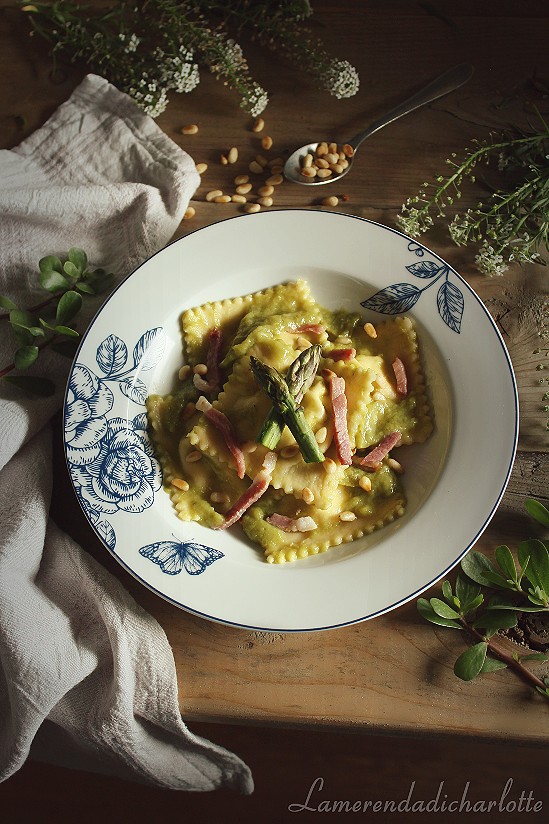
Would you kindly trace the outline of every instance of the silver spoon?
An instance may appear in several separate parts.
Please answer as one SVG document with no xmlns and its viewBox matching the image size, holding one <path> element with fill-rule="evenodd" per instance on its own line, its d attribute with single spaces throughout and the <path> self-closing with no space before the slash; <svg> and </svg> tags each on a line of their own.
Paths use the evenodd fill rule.
<svg viewBox="0 0 549 824">
<path fill-rule="evenodd" d="M 347 142 L 352 147 L 354 154 L 347 158 L 348 166 L 340 173 L 327 178 L 307 178 L 300 174 L 302 160 L 308 153 L 313 155 L 320 143 L 309 143 L 293 152 L 287 160 L 284 166 L 284 175 L 289 181 L 308 186 L 317 186 L 337 182 L 351 170 L 357 150 L 364 140 L 388 124 L 422 106 L 456 89 L 466 83 L 471 77 L 474 70 L 472 66 L 464 63 L 451 68 L 432 81 L 421 90 L 393 109 Z"/>
</svg>

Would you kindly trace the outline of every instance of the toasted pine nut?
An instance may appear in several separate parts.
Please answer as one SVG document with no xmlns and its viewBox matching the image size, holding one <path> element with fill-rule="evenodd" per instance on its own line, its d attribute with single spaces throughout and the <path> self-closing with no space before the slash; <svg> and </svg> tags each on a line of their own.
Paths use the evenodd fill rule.
<svg viewBox="0 0 549 824">
<path fill-rule="evenodd" d="M 282 174 L 283 170 L 283 164 L 273 164 L 270 168 L 271 173 L 277 175 Z"/>
<path fill-rule="evenodd" d="M 231 202 L 231 196 L 227 195 L 221 195 L 219 196 L 214 198 L 214 202 L 217 203 L 227 203 Z"/>
<path fill-rule="evenodd" d="M 195 404 L 192 402 L 188 402 L 183 411 L 182 416 L 183 420 L 187 420 L 188 419 L 195 413 L 195 408 L 196 410 Z"/>
<path fill-rule="evenodd" d="M 356 519 L 356 515 L 354 512 L 348 511 L 344 511 L 339 514 L 339 517 L 340 521 L 344 522 L 348 522 L 353 521 Z"/>
<path fill-rule="evenodd" d="M 220 196 L 223 194 L 222 190 L 212 190 L 206 194 L 205 199 L 205 200 L 209 202 L 213 201 L 216 197 Z"/>
<path fill-rule="evenodd" d="M 263 156 L 264 155 L 258 154 L 255 158 L 256 161 L 263 169 L 267 167 L 268 163 L 268 159 Z"/>
<path fill-rule="evenodd" d="M 319 157 L 320 157 L 327 154 L 329 150 L 326 142 L 321 142 L 318 146 L 315 152 L 315 154 Z"/>
<path fill-rule="evenodd" d="M 359 485 L 363 490 L 367 492 L 371 492 L 372 488 L 372 486 L 371 479 L 367 476 L 362 476 L 359 481 Z"/>
<path fill-rule="evenodd" d="M 229 164 L 234 164 L 238 159 L 238 151 L 237 147 L 232 146 L 234 147 L 231 147 L 228 153 L 227 158 Z"/>
<path fill-rule="evenodd" d="M 265 185 L 258 188 L 258 194 L 262 197 L 267 197 L 272 195 L 274 191 L 274 187 L 270 185 Z"/>
<path fill-rule="evenodd" d="M 296 445 L 290 445 L 282 449 L 280 453 L 281 457 L 286 458 L 290 458 L 295 456 L 299 451 L 299 447 Z"/>
<path fill-rule="evenodd" d="M 337 467 L 336 463 L 330 458 L 324 460 L 323 464 L 322 464 L 324 469 L 328 474 L 332 474 L 336 471 Z"/>
<path fill-rule="evenodd" d="M 195 124 L 189 124 L 185 126 L 181 129 L 181 133 L 185 135 L 189 135 L 196 134 L 198 131 L 198 126 Z"/>
<path fill-rule="evenodd" d="M 340 174 L 343 172 L 344 168 L 340 163 L 335 163 L 330 165 L 330 169 L 336 173 L 336 174 Z"/>
<path fill-rule="evenodd" d="M 190 219 L 195 216 L 196 213 L 194 207 L 190 206 L 186 209 L 186 210 L 184 214 L 183 219 Z"/>
<path fill-rule="evenodd" d="M 252 127 L 252 131 L 256 133 L 258 133 L 262 131 L 265 125 L 264 119 L 260 117 L 258 117 L 255 121 Z"/>
<path fill-rule="evenodd" d="M 235 185 L 237 186 L 245 184 L 249 182 L 249 176 L 247 175 L 237 175 L 234 180 Z"/>
<path fill-rule="evenodd" d="M 313 156 L 309 153 L 307 153 L 304 157 L 302 163 L 302 167 L 305 168 L 311 167 L 313 163 Z"/>
<path fill-rule="evenodd" d="M 206 171 L 208 167 L 207 163 L 201 162 L 203 163 L 197 163 L 195 167 L 197 172 L 201 175 Z"/>
<path fill-rule="evenodd" d="M 268 185 L 272 185 L 273 186 L 279 185 L 283 182 L 283 178 L 281 174 L 274 174 L 272 175 L 266 179 L 265 183 Z"/>
<path fill-rule="evenodd" d="M 221 165 L 228 165 L 228 158 L 223 154 L 221 154 L 220 157 L 220 161 Z"/>
<path fill-rule="evenodd" d="M 273 204 L 273 199 L 270 197 L 260 197 L 257 202 L 262 206 L 265 207 L 271 207 Z"/>
<path fill-rule="evenodd" d="M 189 452 L 186 457 L 186 461 L 189 462 L 196 462 L 202 459 L 202 454 L 199 450 L 195 450 L 190 452 Z"/>
<path fill-rule="evenodd" d="M 349 144 L 344 144 L 342 148 L 342 150 L 346 157 L 353 157 L 354 153 L 354 151 L 353 147 Z"/>
<path fill-rule="evenodd" d="M 230 499 L 226 493 L 220 492 L 212 492 L 210 496 L 210 500 L 215 503 L 228 503 Z"/>
<path fill-rule="evenodd" d="M 334 207 L 338 205 L 339 201 L 338 197 L 336 196 L 330 196 L 325 198 L 324 198 L 321 203 L 325 206 Z"/>
<path fill-rule="evenodd" d="M 188 491 L 190 487 L 187 481 L 183 479 L 177 478 L 175 478 L 170 481 L 171 485 L 183 491 Z"/>
<path fill-rule="evenodd" d="M 404 474 L 404 469 L 402 465 L 395 459 L 389 457 L 387 460 L 387 465 L 397 474 Z"/>
<path fill-rule="evenodd" d="M 241 447 L 243 452 L 247 453 L 251 453 L 255 452 L 258 446 L 258 443 L 254 441 L 245 441 L 242 445 Z"/>
<path fill-rule="evenodd" d="M 236 187 L 236 193 L 241 195 L 248 194 L 252 189 L 252 184 L 250 183 L 243 183 L 245 184 L 241 184 Z"/>
<path fill-rule="evenodd" d="M 318 444 L 321 444 L 325 442 L 327 435 L 327 428 L 324 426 L 317 430 L 315 434 L 315 438 Z"/>
<path fill-rule="evenodd" d="M 300 349 L 310 348 L 312 344 L 311 343 L 308 339 L 303 336 L 299 336 L 296 342 L 298 347 L 302 348 Z"/>
<path fill-rule="evenodd" d="M 318 169 L 317 171 L 316 167 L 305 167 L 300 170 L 300 174 L 305 177 L 307 178 L 311 178 L 316 177 Z"/>
<path fill-rule="evenodd" d="M 364 325 L 364 330 L 369 337 L 373 338 L 377 338 L 377 332 L 374 326 L 371 322 L 366 322 Z"/>
<path fill-rule="evenodd" d="M 320 158 L 316 158 L 315 164 L 317 168 L 328 168 L 330 164 L 329 163 L 328 161 L 323 158 L 325 157 L 318 157 Z"/>
<path fill-rule="evenodd" d="M 244 207 L 246 212 L 250 214 L 253 213 L 259 212 L 262 206 L 258 203 L 249 203 Z"/>
<path fill-rule="evenodd" d="M 261 174 L 263 171 L 263 167 L 255 160 L 250 163 L 248 168 L 252 173 L 257 174 Z"/>
<path fill-rule="evenodd" d="M 333 164 L 338 162 L 339 158 L 339 153 L 329 152 L 330 153 L 326 154 L 324 159 L 330 164 Z"/>
<path fill-rule="evenodd" d="M 314 494 L 310 488 L 306 487 L 304 487 L 302 491 L 302 497 L 306 504 L 311 504 L 314 502 L 315 498 Z"/>
<path fill-rule="evenodd" d="M 179 369 L 178 376 L 179 380 L 182 381 L 186 380 L 189 376 L 191 372 L 191 368 L 189 364 L 185 364 Z"/>
<path fill-rule="evenodd" d="M 349 164 L 348 160 L 344 158 L 340 159 L 337 165 L 339 165 L 344 169 L 348 168 Z"/>
<path fill-rule="evenodd" d="M 239 194 L 233 194 L 231 198 L 232 202 L 243 204 L 247 202 L 247 198 L 243 195 Z"/>
<path fill-rule="evenodd" d="M 333 142 L 330 142 L 328 146 L 329 153 L 337 153 L 338 151 L 337 143 Z"/>
<path fill-rule="evenodd" d="M 332 173 L 331 169 L 319 169 L 317 172 L 317 177 L 321 179 L 325 179 L 331 176 L 333 174 Z"/>
<path fill-rule="evenodd" d="M 262 138 L 261 143 L 263 149 L 268 151 L 272 148 L 273 142 L 272 137 L 271 137 L 267 135 Z"/>
<path fill-rule="evenodd" d="M 196 374 L 203 376 L 207 373 L 208 369 L 207 365 L 202 363 L 197 363 L 193 368 L 193 372 Z"/>
</svg>

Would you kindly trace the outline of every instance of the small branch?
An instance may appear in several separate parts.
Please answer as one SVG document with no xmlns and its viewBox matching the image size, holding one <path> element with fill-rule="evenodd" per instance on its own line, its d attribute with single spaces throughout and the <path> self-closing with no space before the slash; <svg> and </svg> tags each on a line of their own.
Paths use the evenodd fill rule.
<svg viewBox="0 0 549 824">
<path fill-rule="evenodd" d="M 511 669 L 524 681 L 530 685 L 541 689 L 545 691 L 546 686 L 542 680 L 513 657 L 512 654 L 495 644 L 490 638 L 486 638 L 473 627 L 464 619 L 459 619 L 463 626 L 477 642 L 486 641 L 491 654 L 507 665 Z"/>
<path fill-rule="evenodd" d="M 45 307 L 50 305 L 58 296 L 53 296 L 30 308 L 26 310 L 24 310 L 32 313 L 36 312 Z M 10 316 L 9 313 L 0 315 L 0 321 L 8 321 Z"/>
<path fill-rule="evenodd" d="M 6 375 L 13 371 L 17 368 L 14 362 L 0 370 L 0 378 L 2 378 Z M 55 335 L 50 338 L 44 340 L 39 344 L 37 344 L 38 349 L 41 350 L 56 340 L 59 336 Z"/>
</svg>

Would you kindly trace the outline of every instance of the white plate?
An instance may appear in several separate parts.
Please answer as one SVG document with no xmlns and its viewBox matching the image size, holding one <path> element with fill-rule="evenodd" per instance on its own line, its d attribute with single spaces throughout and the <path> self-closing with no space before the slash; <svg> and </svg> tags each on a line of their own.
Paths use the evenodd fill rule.
<svg viewBox="0 0 549 824">
<path fill-rule="evenodd" d="M 284 209 L 233 218 L 197 231 L 171 244 L 142 265 L 116 289 L 95 318 L 83 340 L 71 371 L 65 405 L 65 449 L 76 494 L 94 530 L 121 564 L 150 589 L 181 608 L 215 621 L 264 630 L 307 631 L 331 628 L 371 618 L 405 603 L 446 574 L 478 539 L 498 506 L 512 467 L 517 442 L 518 402 L 512 367 L 503 342 L 487 310 L 466 282 L 433 252 L 395 231 L 360 218 L 329 212 Z M 410 313 L 416 321 L 422 346 L 423 362 L 435 415 L 435 432 L 425 444 L 405 448 L 406 516 L 368 537 L 296 563 L 268 566 L 259 547 L 248 541 L 239 527 L 222 532 L 179 521 L 162 486 L 146 431 L 144 401 L 147 394 L 169 392 L 182 360 L 178 317 L 184 308 L 243 294 L 298 277 L 308 280 L 316 300 L 329 307 L 356 311 L 365 300 L 377 308 L 364 308 L 364 318 L 377 322 L 387 313 Z"/>
</svg>

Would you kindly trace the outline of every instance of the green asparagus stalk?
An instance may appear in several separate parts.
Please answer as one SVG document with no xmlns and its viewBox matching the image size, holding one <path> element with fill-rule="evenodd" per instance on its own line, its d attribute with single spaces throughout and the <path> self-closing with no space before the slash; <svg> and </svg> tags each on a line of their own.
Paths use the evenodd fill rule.
<svg viewBox="0 0 549 824">
<path fill-rule="evenodd" d="M 322 350 L 321 345 L 315 344 L 301 352 L 288 369 L 285 380 L 288 387 L 298 406 L 303 397 L 310 387 L 317 372 Z M 273 406 L 263 424 L 257 439 L 262 444 L 270 450 L 276 449 L 285 425 L 283 417 Z"/>
<path fill-rule="evenodd" d="M 306 463 L 323 462 L 325 457 L 320 450 L 313 433 L 306 419 L 302 409 L 297 403 L 284 379 L 277 370 L 263 363 L 256 358 L 251 356 L 251 367 L 258 382 L 262 389 L 267 393 L 276 409 L 282 416 L 285 424 L 289 427 L 300 449 Z"/>
</svg>

